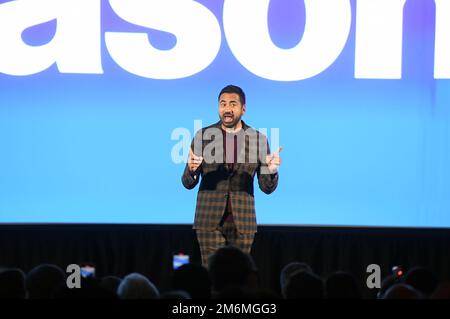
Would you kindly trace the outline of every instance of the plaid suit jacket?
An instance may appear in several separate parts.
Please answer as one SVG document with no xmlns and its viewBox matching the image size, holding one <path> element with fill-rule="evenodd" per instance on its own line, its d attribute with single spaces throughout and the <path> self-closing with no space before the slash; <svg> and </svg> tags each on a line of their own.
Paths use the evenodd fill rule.
<svg viewBox="0 0 450 319">
<path fill-rule="evenodd" d="M 223 216 L 229 195 L 231 203 L 233 218 L 239 233 L 255 233 L 257 229 L 253 187 L 255 174 L 257 176 L 259 187 L 264 193 L 269 194 L 276 189 L 278 182 L 278 173 L 270 174 L 264 159 L 270 152 L 266 136 L 250 127 L 243 122 L 243 128 L 238 136 L 240 147 L 238 147 L 238 162 L 231 171 L 225 163 L 223 151 L 223 137 L 221 127 L 221 121 L 198 131 L 192 142 L 191 147 L 194 153 L 199 156 L 203 156 L 204 160 L 198 171 L 193 174 L 189 172 L 187 164 L 182 176 L 182 183 L 188 189 L 192 189 L 201 181 L 197 197 L 195 217 L 193 229 L 212 230 L 217 228 Z"/>
</svg>

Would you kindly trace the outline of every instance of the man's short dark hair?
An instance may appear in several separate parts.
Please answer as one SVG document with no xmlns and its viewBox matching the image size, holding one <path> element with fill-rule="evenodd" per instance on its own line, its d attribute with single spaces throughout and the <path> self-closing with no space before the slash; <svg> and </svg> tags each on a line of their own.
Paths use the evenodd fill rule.
<svg viewBox="0 0 450 319">
<path fill-rule="evenodd" d="M 239 87 L 234 85 L 228 85 L 222 89 L 219 94 L 218 99 L 220 102 L 220 96 L 224 93 L 233 93 L 238 94 L 240 101 L 242 105 L 245 105 L 246 100 L 244 91 Z"/>
</svg>

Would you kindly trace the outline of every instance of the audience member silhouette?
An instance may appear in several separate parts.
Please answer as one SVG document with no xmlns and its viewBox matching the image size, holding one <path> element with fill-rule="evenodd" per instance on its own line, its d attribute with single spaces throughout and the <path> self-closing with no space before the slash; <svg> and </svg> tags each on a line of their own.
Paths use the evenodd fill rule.
<svg viewBox="0 0 450 319">
<path fill-rule="evenodd" d="M 117 290 L 122 280 L 122 279 L 116 276 L 106 276 L 100 279 L 99 286 L 100 287 L 115 294 L 117 293 Z"/>
<path fill-rule="evenodd" d="M 117 294 L 101 287 L 99 278 L 94 277 L 90 277 L 86 278 L 82 278 L 80 288 L 68 288 L 65 283 L 55 290 L 52 297 L 55 299 L 116 299 L 118 298 Z"/>
<path fill-rule="evenodd" d="M 0 272 L 0 299 L 25 299 L 27 294 L 25 283 L 25 275 L 23 271 L 19 269 L 5 269 Z"/>
<path fill-rule="evenodd" d="M 187 300 L 192 299 L 189 293 L 183 290 L 173 290 L 162 293 L 160 296 L 160 299 L 173 300 Z"/>
<path fill-rule="evenodd" d="M 325 281 L 325 285 L 326 297 L 329 299 L 361 299 L 362 296 L 360 291 L 356 280 L 352 274 L 345 272 L 340 271 L 331 274 L 327 277 Z"/>
<path fill-rule="evenodd" d="M 450 282 L 442 282 L 438 287 L 433 293 L 430 297 L 430 299 L 450 299 Z"/>
<path fill-rule="evenodd" d="M 258 276 L 256 267 L 252 257 L 236 247 L 226 246 L 216 251 L 209 259 L 208 270 L 201 265 L 191 264 L 183 265 L 173 273 L 170 290 L 160 295 L 158 288 L 146 277 L 137 273 L 131 273 L 122 280 L 118 277 L 110 276 L 99 279 L 95 277 L 81 278 L 81 288 L 67 288 L 65 272 L 56 265 L 44 264 L 35 267 L 26 276 L 21 269 L 0 268 L 0 299 L 47 299 L 51 298 L 62 299 L 169 299 L 176 300 L 217 298 L 218 299 L 276 299 L 280 297 L 272 291 L 263 291 L 258 289 Z M 361 299 L 362 295 L 356 280 L 351 273 L 343 272 L 336 272 L 329 275 L 324 281 L 314 273 L 308 263 L 292 262 L 283 267 L 280 276 L 280 284 L 283 298 L 292 299 Z M 390 275 L 385 278 L 377 295 L 377 299 L 450 299 L 450 283 L 440 283 L 430 270 L 423 267 L 413 267 L 404 276 Z"/>
<path fill-rule="evenodd" d="M 383 299 L 384 297 L 384 295 L 389 288 L 396 284 L 401 283 L 402 283 L 402 281 L 401 277 L 399 277 L 393 274 L 389 274 L 391 275 L 386 276 L 381 283 L 381 286 L 377 294 L 377 299 Z"/>
<path fill-rule="evenodd" d="M 231 290 L 236 292 L 238 290 L 242 291 L 242 294 L 249 294 L 254 293 L 257 289 L 257 269 L 251 256 L 238 248 L 233 246 L 225 246 L 216 251 L 215 253 L 210 256 L 208 266 L 210 275 L 213 295 L 214 293 L 217 298 L 220 294 Z"/>
<path fill-rule="evenodd" d="M 312 269 L 311 268 L 307 263 L 301 262 L 291 262 L 284 266 L 280 274 L 280 287 L 282 296 L 285 297 L 285 293 L 286 285 L 290 277 L 295 273 L 303 270 L 308 272 L 313 273 Z"/>
<path fill-rule="evenodd" d="M 211 284 L 208 271 L 206 268 L 201 265 L 195 264 L 185 264 L 180 267 L 174 271 L 172 278 L 172 289 L 176 290 L 180 290 L 184 291 L 188 293 L 192 299 L 211 299 Z"/>
<path fill-rule="evenodd" d="M 303 270 L 295 273 L 291 275 L 286 285 L 285 294 L 285 299 L 323 299 L 325 294 L 323 282 L 321 278 L 315 274 Z"/>
<path fill-rule="evenodd" d="M 149 279 L 142 275 L 138 273 L 132 273 L 124 277 L 120 284 L 117 291 L 118 296 L 122 299 L 158 299 L 160 296 L 159 291 L 153 283 Z"/>
<path fill-rule="evenodd" d="M 33 268 L 27 275 L 25 281 L 29 299 L 49 299 L 57 288 L 65 284 L 66 275 L 63 270 L 59 267 L 55 265 L 51 264 L 42 264 Z"/>
<path fill-rule="evenodd" d="M 427 297 L 429 297 L 437 288 L 439 284 L 438 280 L 432 272 L 428 269 L 424 267 L 417 266 L 410 269 L 404 276 L 403 281 L 405 284 L 409 285 L 417 290 Z"/>
<path fill-rule="evenodd" d="M 383 299 L 422 299 L 423 295 L 418 291 L 411 286 L 401 283 L 397 283 L 399 284 L 395 284 L 388 289 L 383 295 Z"/>
</svg>

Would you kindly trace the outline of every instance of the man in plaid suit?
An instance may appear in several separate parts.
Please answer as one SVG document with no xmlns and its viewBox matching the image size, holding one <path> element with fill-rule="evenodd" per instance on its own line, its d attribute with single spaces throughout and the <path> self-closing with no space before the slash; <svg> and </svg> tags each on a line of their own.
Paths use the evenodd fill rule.
<svg viewBox="0 0 450 319">
<path fill-rule="evenodd" d="M 220 121 L 198 131 L 192 143 L 188 161 L 182 177 L 182 183 L 188 189 L 192 189 L 201 181 L 197 198 L 194 226 L 199 244 L 202 258 L 203 265 L 207 266 L 209 256 L 221 247 L 228 244 L 233 245 L 249 253 L 257 230 L 254 200 L 254 191 L 253 182 L 256 174 L 260 188 L 265 194 L 270 194 L 276 189 L 278 182 L 278 168 L 282 162 L 279 156 L 280 148 L 277 152 L 270 154 L 266 136 L 250 127 L 241 118 L 246 112 L 245 95 L 242 89 L 236 86 L 230 85 L 221 90 L 219 97 L 219 113 Z"/>
</svg>

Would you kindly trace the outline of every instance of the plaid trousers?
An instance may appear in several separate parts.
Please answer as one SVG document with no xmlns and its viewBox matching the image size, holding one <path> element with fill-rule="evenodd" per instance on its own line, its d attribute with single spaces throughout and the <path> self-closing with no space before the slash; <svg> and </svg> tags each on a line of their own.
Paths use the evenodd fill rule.
<svg viewBox="0 0 450 319">
<path fill-rule="evenodd" d="M 244 252 L 250 254 L 255 234 L 253 233 L 239 233 L 233 220 L 225 220 L 222 225 L 218 225 L 216 229 L 212 230 L 197 229 L 196 233 L 201 253 L 202 265 L 208 268 L 208 262 L 209 256 L 223 246 L 230 245 L 240 248 Z"/>
</svg>

